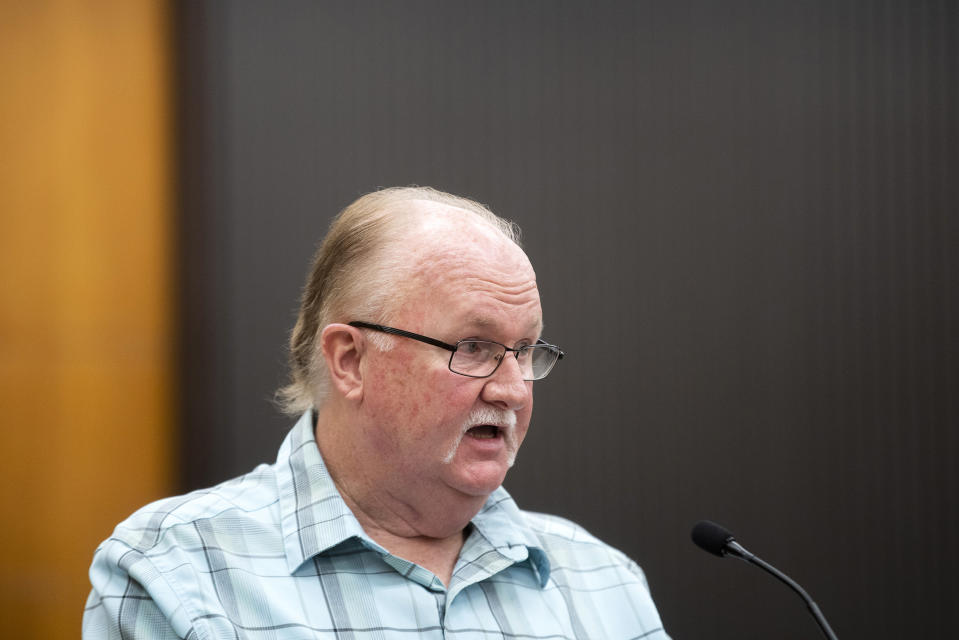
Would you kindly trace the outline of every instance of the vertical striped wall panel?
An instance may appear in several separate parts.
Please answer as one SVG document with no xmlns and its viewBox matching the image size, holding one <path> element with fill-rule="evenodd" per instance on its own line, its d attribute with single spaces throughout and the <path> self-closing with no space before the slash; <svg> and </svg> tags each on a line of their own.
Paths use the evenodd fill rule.
<svg viewBox="0 0 959 640">
<path fill-rule="evenodd" d="M 959 339 L 959 314 L 959 11 L 953 2 L 857 2 L 821 4 L 813 14 L 817 68 L 811 75 L 809 133 L 804 160 L 806 170 L 806 327 L 809 350 L 805 401 L 818 434 L 803 445 L 806 455 L 826 462 L 810 482 L 804 504 L 829 531 L 837 531 L 837 574 L 849 577 L 845 584 L 828 584 L 838 597 L 846 590 L 875 594 L 873 598 L 850 598 L 844 615 L 869 622 L 869 628 L 900 636 L 946 637 L 955 631 L 936 613 L 953 609 L 959 592 L 951 575 L 958 565 L 954 542 L 959 538 Z M 868 570 L 867 562 L 881 563 L 883 571 Z"/>
<path fill-rule="evenodd" d="M 478 198 L 521 224 L 543 298 L 546 334 L 570 354 L 549 379 L 537 384 L 533 425 L 506 486 L 525 507 L 567 515 L 636 558 L 643 567 L 674 638 L 815 637 L 817 630 L 795 597 L 744 565 L 705 556 L 689 543 L 689 528 L 700 517 L 722 521 L 755 551 L 789 571 L 811 591 L 842 638 L 951 637 L 959 626 L 957 468 L 959 248 L 959 5 L 950 0 L 755 0 L 447 2 L 442 0 L 201 3 L 182 1 L 184 137 L 185 364 L 186 486 L 211 483 L 270 459 L 290 422 L 270 405 L 271 392 L 284 381 L 283 349 L 311 251 L 337 209 L 377 185 L 424 183 Z"/>
</svg>

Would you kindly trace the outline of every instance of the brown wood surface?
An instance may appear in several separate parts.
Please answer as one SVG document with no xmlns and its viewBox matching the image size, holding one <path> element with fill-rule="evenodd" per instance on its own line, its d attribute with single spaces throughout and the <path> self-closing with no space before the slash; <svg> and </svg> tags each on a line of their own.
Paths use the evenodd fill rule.
<svg viewBox="0 0 959 640">
<path fill-rule="evenodd" d="M 147 0 L 0 2 L 0 290 L 0 416 L 3 463 L 0 467 L 0 617 L 5 638 L 76 638 L 89 586 L 87 571 L 95 547 L 125 514 L 170 491 L 173 406 L 171 387 L 172 352 L 170 171 L 169 164 L 168 15 L 163 3 Z"/>
</svg>

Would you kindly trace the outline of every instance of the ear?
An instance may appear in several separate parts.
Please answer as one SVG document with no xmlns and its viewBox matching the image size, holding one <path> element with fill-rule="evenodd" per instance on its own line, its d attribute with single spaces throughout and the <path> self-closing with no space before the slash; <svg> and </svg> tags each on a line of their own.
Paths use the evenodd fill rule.
<svg viewBox="0 0 959 640">
<path fill-rule="evenodd" d="M 361 401 L 363 394 L 363 380 L 361 363 L 366 347 L 366 343 L 360 330 L 345 324 L 335 323 L 326 326 L 321 333 L 320 344 L 329 374 L 332 387 L 348 400 Z"/>
</svg>

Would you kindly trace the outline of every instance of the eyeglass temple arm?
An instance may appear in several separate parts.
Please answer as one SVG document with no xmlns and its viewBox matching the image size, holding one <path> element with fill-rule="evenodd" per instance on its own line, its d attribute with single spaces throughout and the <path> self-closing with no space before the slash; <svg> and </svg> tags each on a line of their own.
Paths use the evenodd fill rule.
<svg viewBox="0 0 959 640">
<path fill-rule="evenodd" d="M 456 346 L 419 334 L 387 326 L 359 321 L 352 321 L 348 325 L 360 328 L 364 328 L 409 338 L 435 346 L 439 347 L 452 352 L 456 351 Z"/>
<path fill-rule="evenodd" d="M 555 345 L 548 343 L 541 339 L 539 339 L 536 344 L 538 346 L 544 346 L 549 347 L 558 354 L 557 360 L 563 359 L 565 353 L 562 349 Z"/>
</svg>

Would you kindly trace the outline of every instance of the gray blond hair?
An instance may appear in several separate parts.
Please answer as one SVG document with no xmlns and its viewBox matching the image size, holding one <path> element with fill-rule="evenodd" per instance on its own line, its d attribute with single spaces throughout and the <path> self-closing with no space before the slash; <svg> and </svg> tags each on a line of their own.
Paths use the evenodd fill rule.
<svg viewBox="0 0 959 640">
<path fill-rule="evenodd" d="M 477 222 L 491 226 L 519 246 L 520 231 L 517 225 L 496 215 L 480 203 L 426 187 L 397 187 L 379 190 L 361 197 L 337 214 L 314 257 L 307 282 L 302 293 L 298 317 L 289 342 L 290 383 L 277 392 L 278 403 L 287 414 L 296 415 L 321 404 L 330 391 L 328 373 L 319 346 L 319 335 L 328 324 L 359 319 L 388 324 L 390 315 L 403 298 L 411 267 L 408 252 L 403 251 L 405 234 L 424 213 L 416 206 L 417 200 L 436 203 L 460 210 Z M 382 350 L 389 347 L 388 338 L 384 336 L 373 344 Z"/>
</svg>

